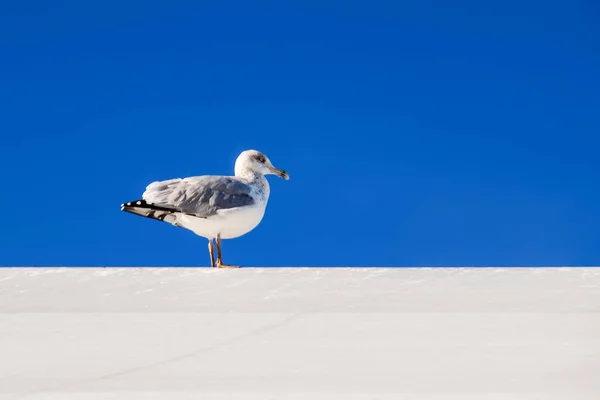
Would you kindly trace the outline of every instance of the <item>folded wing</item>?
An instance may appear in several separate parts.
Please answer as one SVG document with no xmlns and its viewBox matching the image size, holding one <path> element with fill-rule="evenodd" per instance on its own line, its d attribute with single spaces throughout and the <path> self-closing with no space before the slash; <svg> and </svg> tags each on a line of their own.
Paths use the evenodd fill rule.
<svg viewBox="0 0 600 400">
<path fill-rule="evenodd" d="M 142 197 L 146 203 L 179 212 L 205 218 L 215 215 L 220 210 L 246 206 L 254 204 L 254 200 L 251 196 L 251 187 L 243 182 L 233 177 L 211 176 L 203 176 L 155 182 L 148 185 Z"/>
</svg>

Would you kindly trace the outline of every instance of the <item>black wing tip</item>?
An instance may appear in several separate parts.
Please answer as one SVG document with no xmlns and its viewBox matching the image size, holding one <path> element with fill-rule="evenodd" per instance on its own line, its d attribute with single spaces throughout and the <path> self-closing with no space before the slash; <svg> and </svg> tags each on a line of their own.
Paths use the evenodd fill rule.
<svg viewBox="0 0 600 400">
<path fill-rule="evenodd" d="M 144 213 L 149 210 L 152 211 L 157 211 L 169 213 L 175 213 L 180 212 L 178 209 L 170 207 L 155 205 L 157 204 L 149 203 L 142 199 L 137 200 L 121 204 L 121 210 L 124 211 L 129 212 L 140 215 L 140 211 L 144 210 Z"/>
<path fill-rule="evenodd" d="M 131 202 L 122 203 L 121 206 L 121 210 L 127 211 L 126 210 L 126 208 L 134 207 L 143 208 L 150 208 L 151 205 L 141 198 L 140 200 L 131 201 Z"/>
<path fill-rule="evenodd" d="M 149 203 L 142 199 L 121 204 L 121 210 L 132 214 L 169 223 L 178 226 L 177 219 L 175 215 L 178 211 L 175 209 L 167 207 L 159 206 Z"/>
<path fill-rule="evenodd" d="M 121 204 L 121 211 L 127 212 L 136 215 L 171 223 L 177 226 L 179 226 L 176 219 L 172 214 L 183 214 L 205 219 L 206 217 L 199 216 L 194 214 L 183 212 L 175 208 L 160 206 L 150 203 L 149 203 L 142 199 Z"/>
</svg>

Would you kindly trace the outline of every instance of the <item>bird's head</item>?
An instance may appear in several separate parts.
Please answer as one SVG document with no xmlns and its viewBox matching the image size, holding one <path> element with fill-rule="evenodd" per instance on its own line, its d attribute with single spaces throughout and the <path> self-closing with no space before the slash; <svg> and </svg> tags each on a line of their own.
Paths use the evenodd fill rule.
<svg viewBox="0 0 600 400">
<path fill-rule="evenodd" d="M 288 180 L 289 176 L 287 172 L 274 166 L 266 155 L 256 150 L 245 150 L 237 158 L 235 164 L 235 176 L 243 176 L 248 171 L 265 175 L 273 174 L 285 179 Z"/>
</svg>

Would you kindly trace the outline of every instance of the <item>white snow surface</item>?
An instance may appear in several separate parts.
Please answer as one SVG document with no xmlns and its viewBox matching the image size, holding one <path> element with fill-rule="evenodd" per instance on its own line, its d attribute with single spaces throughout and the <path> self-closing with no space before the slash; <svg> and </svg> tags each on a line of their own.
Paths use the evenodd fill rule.
<svg viewBox="0 0 600 400">
<path fill-rule="evenodd" d="M 0 268 L 0 399 L 120 400 L 155 399 L 421 399 L 566 399 L 600 399 L 600 268 L 247 268 L 236 270 L 197 268 Z"/>
</svg>

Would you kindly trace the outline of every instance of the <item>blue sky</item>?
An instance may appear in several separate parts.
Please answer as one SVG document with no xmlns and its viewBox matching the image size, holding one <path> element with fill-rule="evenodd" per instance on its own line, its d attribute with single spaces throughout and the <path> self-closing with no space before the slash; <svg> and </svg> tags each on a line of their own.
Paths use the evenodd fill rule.
<svg viewBox="0 0 600 400">
<path fill-rule="evenodd" d="M 346 1 L 154 2 L 12 2 L 0 14 L 0 111 L 2 207 L 0 265 L 45 266 L 129 266 L 208 265 L 206 240 L 174 226 L 120 212 L 120 203 L 139 198 L 146 185 L 155 180 L 206 174 L 231 174 L 236 155 L 247 147 L 264 151 L 275 164 L 291 173 L 289 182 L 271 176 L 271 197 L 263 223 L 245 237 L 223 242 L 224 262 L 252 266 L 347 266 L 594 265 L 600 262 L 599 158 L 600 138 L 600 5 L 591 1 L 508 1 L 502 2 L 350 2 Z"/>
</svg>

